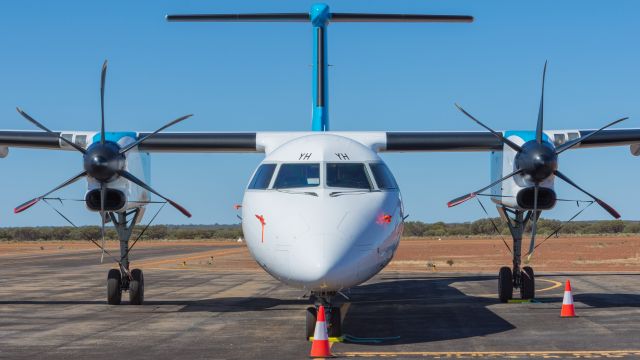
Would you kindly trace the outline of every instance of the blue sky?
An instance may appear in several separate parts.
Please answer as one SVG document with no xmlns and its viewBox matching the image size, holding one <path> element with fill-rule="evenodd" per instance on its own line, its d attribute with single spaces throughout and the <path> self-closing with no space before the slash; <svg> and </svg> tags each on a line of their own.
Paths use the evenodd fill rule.
<svg viewBox="0 0 640 360">
<path fill-rule="evenodd" d="M 56 130 L 97 130 L 99 125 L 99 71 L 104 58 L 110 59 L 106 101 L 107 130 L 152 130 L 180 115 L 194 112 L 195 116 L 173 129 L 177 131 L 281 131 L 310 129 L 311 79 L 311 27 L 307 24 L 166 23 L 163 15 L 170 13 L 243 12 L 307 12 L 313 1 L 108 1 L 24 1 L 2 2 L 0 28 L 0 129 L 35 129 L 15 112 L 16 105 Z M 329 28 L 331 130 L 481 130 L 452 106 L 455 101 L 498 130 L 535 128 L 543 62 L 548 59 L 545 125 L 549 128 L 596 128 L 621 116 L 632 116 L 623 127 L 640 127 L 640 24 L 637 19 L 640 3 L 632 1 L 396 1 L 337 1 L 329 4 L 337 12 L 394 12 L 474 15 L 474 24 L 332 24 Z M 195 215 L 189 220 L 167 207 L 158 218 L 158 223 L 237 223 L 232 205 L 241 201 L 243 190 L 261 155 L 251 154 L 164 154 L 152 156 L 152 184 L 156 189 L 187 207 Z M 473 201 L 449 210 L 446 201 L 489 183 L 489 155 L 482 153 L 383 154 L 398 180 L 410 219 L 428 221 L 472 221 L 484 215 Z M 18 216 L 12 213 L 13 207 L 53 187 L 82 169 L 79 153 L 12 149 L 8 158 L 0 159 L 0 226 L 61 225 L 65 222 L 43 203 Z M 618 209 L 625 219 L 639 219 L 637 180 L 640 174 L 640 159 L 631 156 L 627 147 L 570 151 L 561 156 L 560 168 L 565 174 Z M 61 209 L 79 224 L 98 224 L 97 217 L 72 202 Z M 575 213 L 575 205 L 561 204 L 546 216 L 563 219 Z M 584 198 L 581 194 L 559 182 L 555 185 L 562 198 Z M 58 194 L 79 199 L 84 193 L 84 183 L 76 184 Z M 608 214 L 594 206 L 581 215 L 581 219 L 606 219 Z"/>
</svg>

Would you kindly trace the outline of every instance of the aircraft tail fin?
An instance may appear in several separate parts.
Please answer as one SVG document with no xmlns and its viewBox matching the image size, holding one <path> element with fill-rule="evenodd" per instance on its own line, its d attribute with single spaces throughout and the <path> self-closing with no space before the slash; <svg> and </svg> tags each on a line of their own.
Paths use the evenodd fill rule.
<svg viewBox="0 0 640 360">
<path fill-rule="evenodd" d="M 166 20 L 172 22 L 311 22 L 313 26 L 313 45 L 312 82 L 312 131 L 329 131 L 328 105 L 328 72 L 327 51 L 327 31 L 326 26 L 331 22 L 439 22 L 471 22 L 475 19 L 471 16 L 461 15 L 398 14 L 350 13 L 330 13 L 328 5 L 320 3 L 312 6 L 309 13 L 255 13 L 233 14 L 201 14 L 167 15 Z"/>
</svg>

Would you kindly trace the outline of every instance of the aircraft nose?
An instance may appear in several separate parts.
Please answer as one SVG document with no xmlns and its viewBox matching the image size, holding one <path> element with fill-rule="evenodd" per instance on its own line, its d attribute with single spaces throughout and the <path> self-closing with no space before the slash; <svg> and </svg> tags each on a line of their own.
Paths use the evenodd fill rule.
<svg viewBox="0 0 640 360">
<path fill-rule="evenodd" d="M 342 287 L 341 280 L 344 277 L 340 274 L 346 274 L 354 269 L 348 269 L 344 266 L 349 262 L 344 261 L 348 251 L 346 247 L 340 245 L 346 243 L 343 235 L 338 232 L 326 232 L 311 237 L 306 250 L 297 253 L 299 255 L 295 260 L 299 271 L 294 271 L 295 280 L 306 285 L 308 289 L 316 290 L 329 288 L 334 289 Z"/>
</svg>

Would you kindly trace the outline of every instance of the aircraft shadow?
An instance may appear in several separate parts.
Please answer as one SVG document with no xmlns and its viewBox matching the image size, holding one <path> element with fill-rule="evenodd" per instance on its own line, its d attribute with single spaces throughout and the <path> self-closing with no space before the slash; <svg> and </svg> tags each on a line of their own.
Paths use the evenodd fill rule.
<svg viewBox="0 0 640 360">
<path fill-rule="evenodd" d="M 362 341 L 368 345 L 381 345 L 419 343 L 472 337 L 493 334 L 511 330 L 516 327 L 487 308 L 490 305 L 499 303 L 498 299 L 469 296 L 452 286 L 454 282 L 495 280 L 495 276 L 457 276 L 455 277 L 437 277 L 403 278 L 363 285 L 355 288 L 350 293 L 352 304 L 344 319 L 343 332 L 359 339 L 385 339 L 379 343 Z"/>
<path fill-rule="evenodd" d="M 640 295 L 636 294 L 622 293 L 583 293 L 577 294 L 573 294 L 574 303 L 582 303 L 588 306 L 596 308 L 628 307 L 640 307 Z M 561 297 L 547 297 L 539 299 L 543 302 L 556 302 L 561 303 L 564 299 Z"/>
<path fill-rule="evenodd" d="M 264 297 L 230 297 L 226 298 L 215 298 L 199 300 L 145 300 L 144 306 L 182 306 L 177 312 L 234 312 L 278 310 L 281 311 L 291 311 L 291 308 L 275 308 L 279 306 L 295 306 L 296 310 L 301 305 L 306 305 L 310 302 L 305 299 L 280 299 Z M 0 300 L 0 305 L 107 305 L 105 300 Z M 123 294 L 122 306 L 129 306 L 126 294 Z"/>
</svg>

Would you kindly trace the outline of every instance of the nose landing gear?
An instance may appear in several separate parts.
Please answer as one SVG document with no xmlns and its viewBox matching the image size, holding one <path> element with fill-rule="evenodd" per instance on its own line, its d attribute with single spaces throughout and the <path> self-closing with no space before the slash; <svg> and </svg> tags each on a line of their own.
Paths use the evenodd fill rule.
<svg viewBox="0 0 640 360">
<path fill-rule="evenodd" d="M 513 261 L 513 267 L 511 268 L 505 266 L 500 269 L 498 277 L 498 296 L 501 302 L 505 303 L 513 298 L 513 292 L 514 288 L 520 290 L 521 299 L 526 300 L 535 298 L 535 275 L 532 267 L 528 266 L 521 268 L 521 259 L 522 239 L 525 227 L 532 217 L 541 215 L 539 211 L 535 214 L 531 211 L 526 212 L 519 210 L 513 210 L 503 207 L 501 213 L 507 220 L 508 226 L 512 236 L 513 246 L 511 250 Z"/>
<path fill-rule="evenodd" d="M 336 293 L 312 293 L 311 297 L 314 301 L 314 306 L 308 307 L 306 310 L 306 330 L 305 334 L 307 339 L 314 336 L 315 329 L 317 318 L 317 312 L 320 305 L 324 306 L 325 312 L 325 316 L 328 334 L 331 339 L 333 337 L 338 338 L 342 336 L 342 320 L 340 307 L 336 304 L 331 304 L 331 299 Z"/>
</svg>

